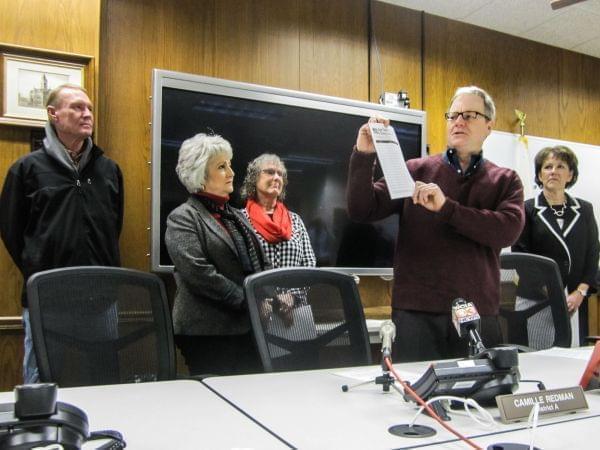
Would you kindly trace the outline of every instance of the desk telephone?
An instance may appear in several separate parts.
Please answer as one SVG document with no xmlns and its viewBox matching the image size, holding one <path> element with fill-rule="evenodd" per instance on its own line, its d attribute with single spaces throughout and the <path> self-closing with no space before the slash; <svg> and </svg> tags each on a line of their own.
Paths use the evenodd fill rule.
<svg viewBox="0 0 600 450">
<path fill-rule="evenodd" d="M 56 449 L 73 450 L 79 450 L 85 442 L 93 440 L 108 439 L 109 441 L 96 448 L 104 450 L 117 450 L 125 448 L 126 444 L 119 432 L 111 430 L 96 431 L 90 433 L 87 416 L 84 411 L 70 404 L 56 401 L 57 395 L 57 388 L 56 384 L 47 383 L 15 386 L 15 403 L 8 403 L 0 404 L 0 448 L 14 450 L 27 450 L 37 447 L 45 447 L 56 443 Z"/>
</svg>

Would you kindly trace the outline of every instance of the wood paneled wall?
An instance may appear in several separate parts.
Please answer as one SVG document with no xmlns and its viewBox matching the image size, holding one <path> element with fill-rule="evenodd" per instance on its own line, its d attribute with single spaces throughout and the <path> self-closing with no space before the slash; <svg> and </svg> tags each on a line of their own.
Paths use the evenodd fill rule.
<svg viewBox="0 0 600 450">
<path fill-rule="evenodd" d="M 600 60 L 531 41 L 426 14 L 424 22 L 424 57 L 423 61 L 424 87 L 423 107 L 428 112 L 429 142 L 433 154 L 445 149 L 445 126 L 443 114 L 456 87 L 474 84 L 486 89 L 495 99 L 497 110 L 496 130 L 518 132 L 517 118 L 513 110 L 519 109 L 527 113 L 526 133 L 530 135 L 577 141 L 596 145 L 600 144 L 600 79 L 597 75 L 600 68 Z"/>
<path fill-rule="evenodd" d="M 456 87 L 475 84 L 487 90 L 496 101 L 497 111 L 496 128 L 508 131 L 516 131 L 516 117 L 513 109 L 517 108 L 527 113 L 527 133 L 542 136 L 557 135 L 559 122 L 558 81 L 558 49 L 495 32 L 489 32 L 477 27 L 432 16 L 425 16 L 425 58 L 424 62 L 425 86 L 424 104 L 429 114 L 429 141 L 433 154 L 445 149 L 445 123 L 442 118 Z"/>
<path fill-rule="evenodd" d="M 315 0 L 269 0 L 240 2 L 235 0 L 205 1 L 190 0 L 171 2 L 156 0 L 107 0 L 103 7 L 101 54 L 109 69 L 101 72 L 100 91 L 108 95 L 100 95 L 101 123 L 99 142 L 120 165 L 125 175 L 126 203 L 126 216 L 121 244 L 123 265 L 144 270 L 149 269 L 149 241 L 147 229 L 150 222 L 150 169 L 150 115 L 151 69 L 159 68 L 366 100 L 368 96 L 367 2 L 360 0 L 336 0 L 327 2 L 328 7 Z"/>
<path fill-rule="evenodd" d="M 97 80 L 99 66 L 100 10 L 100 0 L 15 0 L 0 2 L 0 43 L 87 55 L 94 57 L 94 72 Z M 0 390 L 8 390 L 21 381 L 22 347 L 22 328 L 20 324 L 21 308 L 20 303 L 22 276 L 10 258 L 4 246 L 0 245 Z M 12 163 L 30 151 L 31 129 L 23 127 L 0 125 L 0 184 L 3 184 L 6 173 Z"/>
<path fill-rule="evenodd" d="M 423 73 L 421 56 L 422 50 L 422 14 L 417 11 L 397 7 L 388 3 L 372 2 L 372 7 L 370 67 L 370 101 L 377 102 L 383 92 L 396 92 L 403 90 L 408 92 L 412 109 L 422 109 L 422 77 Z"/>
<path fill-rule="evenodd" d="M 600 139 L 600 59 L 594 58 L 588 56 L 561 50 L 558 63 L 559 69 L 558 77 L 559 103 L 559 135 L 561 139 L 599 145 Z"/>
<path fill-rule="evenodd" d="M 456 86 L 476 84 L 490 91 L 498 105 L 497 130 L 517 131 L 515 107 L 527 112 L 527 134 L 600 144 L 600 60 L 480 28 L 371 0 L 125 0 L 17 0 L 0 4 L 0 41 L 93 55 L 97 65 L 97 141 L 122 168 L 126 185 L 126 213 L 121 245 L 124 266 L 145 270 L 149 269 L 150 179 L 150 101 L 152 68 L 167 69 L 376 102 L 381 91 L 408 90 L 413 108 L 425 109 L 428 114 L 428 139 L 432 154 L 443 150 L 445 140 L 443 113 Z M 4 250 L 0 247 L 0 286 L 2 315 L 19 316 L 20 277 Z M 2 180 L 10 163 L 29 150 L 29 131 L 14 127 L 0 127 L 0 176 Z M 8 347 L 0 340 L 1 388 L 10 388 L 21 370 L 11 365 L 20 349 L 15 341 Z M 375 278 L 361 281 L 361 294 L 366 305 L 389 304 L 389 283 Z M 380 54 L 378 59 L 368 30 L 374 30 Z"/>
</svg>

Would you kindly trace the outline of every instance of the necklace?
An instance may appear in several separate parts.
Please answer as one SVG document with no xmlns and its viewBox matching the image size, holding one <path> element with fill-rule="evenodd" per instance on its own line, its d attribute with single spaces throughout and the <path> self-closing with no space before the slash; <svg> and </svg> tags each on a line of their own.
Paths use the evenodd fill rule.
<svg viewBox="0 0 600 450">
<path fill-rule="evenodd" d="M 556 217 L 563 217 L 566 209 L 566 200 L 560 207 L 560 209 L 556 208 L 552 205 L 549 205 L 553 212 Z"/>
</svg>

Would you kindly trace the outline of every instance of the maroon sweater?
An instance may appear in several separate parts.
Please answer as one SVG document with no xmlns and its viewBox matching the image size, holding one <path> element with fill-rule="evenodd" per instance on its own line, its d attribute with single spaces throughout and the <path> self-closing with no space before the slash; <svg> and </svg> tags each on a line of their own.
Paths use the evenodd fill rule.
<svg viewBox="0 0 600 450">
<path fill-rule="evenodd" d="M 452 300 L 461 297 L 474 302 L 481 315 L 497 315 L 499 307 L 499 254 L 501 249 L 509 246 L 517 240 L 524 225 L 523 188 L 519 177 L 513 170 L 499 167 L 486 159 L 471 176 L 466 178 L 456 172 L 443 158 L 442 154 L 407 161 L 407 166 L 414 180 L 437 183 L 446 196 L 446 202 L 440 211 L 435 213 L 413 204 L 411 198 L 391 201 L 384 178 L 373 183 L 374 154 L 364 154 L 355 150 L 351 157 L 347 191 L 349 216 L 355 221 L 366 222 L 378 220 L 395 213 L 399 215 L 399 226 L 394 259 L 394 282 L 392 300 L 392 308 L 437 313 L 450 313 Z"/>
</svg>

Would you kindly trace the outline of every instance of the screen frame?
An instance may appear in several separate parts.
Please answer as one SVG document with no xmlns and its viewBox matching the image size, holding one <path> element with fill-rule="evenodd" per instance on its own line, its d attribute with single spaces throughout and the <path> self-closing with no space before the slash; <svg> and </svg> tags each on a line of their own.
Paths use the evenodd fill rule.
<svg viewBox="0 0 600 450">
<path fill-rule="evenodd" d="M 417 110 L 394 107 L 373 103 L 279 88 L 159 69 L 153 69 L 152 85 L 151 156 L 151 246 L 150 250 L 151 272 L 173 273 L 175 266 L 160 264 L 160 230 L 161 170 L 162 136 L 162 112 L 163 88 L 171 88 L 266 102 L 291 106 L 351 114 L 367 118 L 374 115 L 383 115 L 391 120 L 420 125 L 421 129 L 421 157 L 427 155 L 427 145 L 426 112 Z M 379 268 L 322 266 L 353 275 L 374 275 L 388 277 L 393 275 L 393 267 L 383 267 Z M 349 149 L 347 158 L 351 158 Z"/>
</svg>

